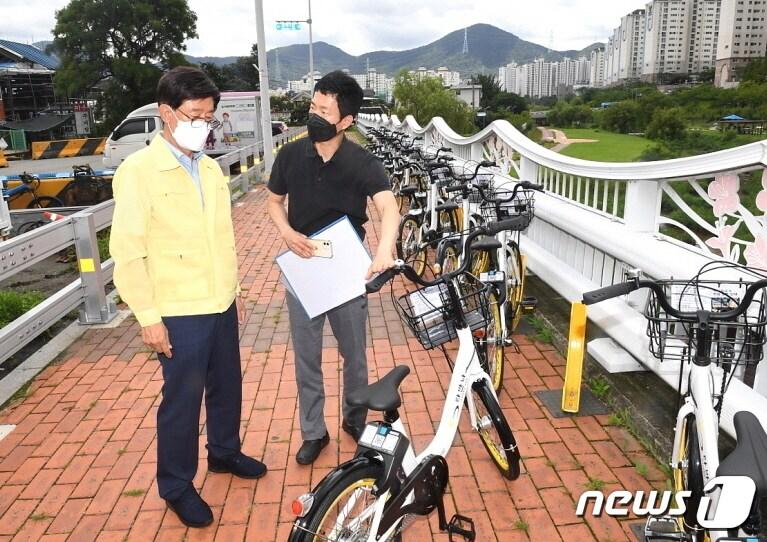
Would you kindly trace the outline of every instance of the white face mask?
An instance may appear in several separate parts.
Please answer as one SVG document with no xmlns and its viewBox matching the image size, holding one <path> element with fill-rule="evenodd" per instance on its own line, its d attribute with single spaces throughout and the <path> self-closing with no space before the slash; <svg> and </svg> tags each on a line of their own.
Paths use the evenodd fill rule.
<svg viewBox="0 0 767 542">
<path fill-rule="evenodd" d="M 194 152 L 198 152 L 202 150 L 206 141 L 210 130 L 207 123 L 199 127 L 193 127 L 191 121 L 180 121 L 176 115 L 177 122 L 177 126 L 172 133 L 173 137 L 178 145 L 186 149 Z"/>
</svg>

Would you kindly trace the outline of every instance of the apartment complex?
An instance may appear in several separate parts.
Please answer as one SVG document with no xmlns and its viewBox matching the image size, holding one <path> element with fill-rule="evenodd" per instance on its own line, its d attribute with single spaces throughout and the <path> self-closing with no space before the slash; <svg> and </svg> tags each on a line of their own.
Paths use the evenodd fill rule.
<svg viewBox="0 0 767 542">
<path fill-rule="evenodd" d="M 755 58 L 764 57 L 767 52 L 767 0 L 721 0 L 721 13 L 719 21 L 719 34 L 716 48 L 715 81 L 717 86 L 729 87 L 737 84 L 738 78 L 738 71 Z"/>
<path fill-rule="evenodd" d="M 447 87 L 454 87 L 461 84 L 460 72 L 451 71 L 445 66 L 437 68 L 436 70 L 428 70 L 424 67 L 419 67 L 418 69 L 409 71 L 410 74 L 415 75 L 420 79 L 427 77 L 436 77 L 442 79 L 443 85 Z"/>
<path fill-rule="evenodd" d="M 531 63 L 523 64 L 511 63 L 506 66 L 500 67 L 498 71 L 498 80 L 502 90 L 536 98 L 566 94 L 579 86 L 589 86 L 592 70 L 591 60 L 585 57 L 577 59 L 567 59 L 557 62 L 552 62 L 542 59 L 538 59 Z"/>
<path fill-rule="evenodd" d="M 637 79 L 641 73 L 641 64 L 643 60 L 645 36 L 645 9 L 639 9 L 621 18 L 621 25 L 616 28 L 608 39 L 606 50 L 605 69 L 605 85 L 610 85 L 626 79 Z"/>
<path fill-rule="evenodd" d="M 682 75 L 695 73 L 714 68 L 716 56 L 721 0 L 655 0 L 646 4 L 646 28 L 644 44 L 644 58 L 641 71 L 641 79 L 650 82 L 663 81 L 665 75 Z"/>
<path fill-rule="evenodd" d="M 376 97 L 387 101 L 391 101 L 394 84 L 394 79 L 389 77 L 384 73 L 377 72 L 376 68 L 368 68 L 367 72 L 363 74 L 350 74 L 360 85 L 365 90 L 371 90 Z"/>
</svg>

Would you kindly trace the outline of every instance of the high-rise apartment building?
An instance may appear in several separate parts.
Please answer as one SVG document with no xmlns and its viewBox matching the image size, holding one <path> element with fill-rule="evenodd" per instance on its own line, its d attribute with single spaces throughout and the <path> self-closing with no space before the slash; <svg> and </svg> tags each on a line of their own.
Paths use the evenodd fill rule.
<svg viewBox="0 0 767 542">
<path fill-rule="evenodd" d="M 719 34 L 716 52 L 715 81 L 717 86 L 731 87 L 737 84 L 740 71 L 754 58 L 764 57 L 767 53 L 767 0 L 721 0 L 721 12 L 719 20 Z"/>
</svg>

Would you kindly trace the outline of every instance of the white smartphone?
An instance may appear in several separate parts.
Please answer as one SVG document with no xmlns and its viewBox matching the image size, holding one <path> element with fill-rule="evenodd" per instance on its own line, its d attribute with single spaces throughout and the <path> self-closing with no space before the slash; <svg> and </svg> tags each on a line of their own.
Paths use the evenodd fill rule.
<svg viewBox="0 0 767 542">
<path fill-rule="evenodd" d="M 328 240 L 310 239 L 309 240 L 314 246 L 314 257 L 333 258 L 332 246 L 332 242 Z"/>
</svg>

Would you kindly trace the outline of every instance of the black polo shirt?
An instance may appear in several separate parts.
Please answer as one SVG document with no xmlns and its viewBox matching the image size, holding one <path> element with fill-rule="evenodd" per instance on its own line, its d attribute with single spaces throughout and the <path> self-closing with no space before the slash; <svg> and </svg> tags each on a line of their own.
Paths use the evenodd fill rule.
<svg viewBox="0 0 767 542">
<path fill-rule="evenodd" d="M 381 162 L 364 148 L 344 137 L 338 150 L 328 162 L 324 162 L 307 136 L 283 147 L 277 155 L 272 169 L 268 187 L 270 191 L 278 195 L 288 195 L 288 220 L 293 229 L 306 235 L 311 235 L 343 216 L 347 215 L 361 238 L 365 236 L 363 225 L 367 220 L 367 198 L 391 188 L 388 177 Z"/>
</svg>

